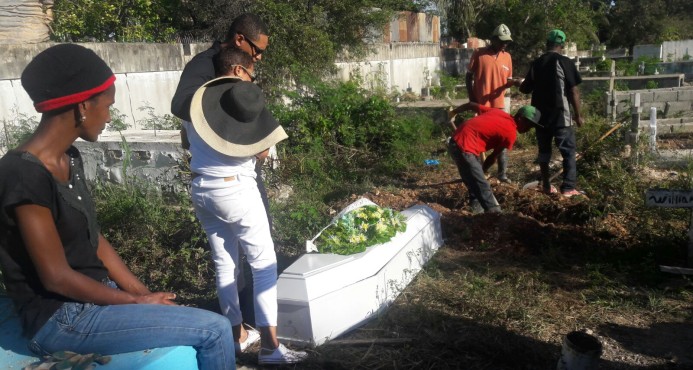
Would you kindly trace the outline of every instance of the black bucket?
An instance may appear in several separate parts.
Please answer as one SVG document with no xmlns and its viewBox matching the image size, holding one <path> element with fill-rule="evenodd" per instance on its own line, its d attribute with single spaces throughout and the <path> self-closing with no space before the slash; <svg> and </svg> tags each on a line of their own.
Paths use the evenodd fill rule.
<svg viewBox="0 0 693 370">
<path fill-rule="evenodd" d="M 561 354 L 561 357 L 558 362 L 557 370 L 592 370 L 598 368 L 599 359 L 602 353 L 602 345 L 597 338 L 584 332 L 578 331 L 569 332 L 564 338 Z"/>
</svg>

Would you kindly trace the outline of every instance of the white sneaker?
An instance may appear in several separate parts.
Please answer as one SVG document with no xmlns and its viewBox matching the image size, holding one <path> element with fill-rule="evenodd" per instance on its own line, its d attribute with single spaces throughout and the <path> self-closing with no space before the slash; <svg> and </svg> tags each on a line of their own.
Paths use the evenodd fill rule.
<svg viewBox="0 0 693 370">
<path fill-rule="evenodd" d="M 299 362 L 305 359 L 308 355 L 306 352 L 293 350 L 289 349 L 282 344 L 281 344 L 274 350 L 271 349 L 261 348 L 258 354 L 258 362 L 262 365 L 275 364 L 279 365 L 284 364 L 291 364 Z"/>
<path fill-rule="evenodd" d="M 247 336 L 245 341 L 241 343 L 237 342 L 234 342 L 236 354 L 240 354 L 244 352 L 251 346 L 256 343 L 260 340 L 260 335 L 259 331 L 251 327 L 246 325 Z"/>
</svg>

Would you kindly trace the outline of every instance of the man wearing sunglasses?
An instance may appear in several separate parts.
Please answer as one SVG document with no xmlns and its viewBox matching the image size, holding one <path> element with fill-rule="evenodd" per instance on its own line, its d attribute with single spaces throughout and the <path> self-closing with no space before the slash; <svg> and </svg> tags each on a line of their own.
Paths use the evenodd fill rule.
<svg viewBox="0 0 693 370">
<path fill-rule="evenodd" d="M 234 48 L 242 50 L 251 56 L 254 62 L 260 61 L 263 53 L 269 44 L 268 27 L 256 14 L 246 13 L 235 18 L 230 27 L 223 41 L 215 41 L 209 49 L 198 54 L 187 63 L 181 76 L 178 86 L 171 103 L 171 113 L 183 120 L 190 121 L 190 104 L 193 96 L 197 89 L 217 75 L 215 68 L 215 60 L 220 52 L 226 48 Z"/>
<path fill-rule="evenodd" d="M 224 41 L 215 41 L 209 49 L 198 54 L 187 63 L 182 73 L 178 86 L 171 103 L 171 112 L 180 119 L 190 122 L 190 107 L 193 95 L 203 84 L 217 76 L 220 71 L 216 70 L 215 64 L 221 51 L 227 48 L 235 48 L 243 51 L 252 57 L 253 63 L 257 62 L 262 59 L 262 54 L 269 44 L 268 27 L 257 15 L 250 13 L 244 13 L 235 18 L 229 28 Z M 271 224 L 271 218 L 269 212 L 269 203 L 266 190 L 263 181 L 257 181 L 258 187 Z M 261 162 L 257 170 L 258 179 L 261 179 Z"/>
<path fill-rule="evenodd" d="M 246 66 L 239 65 L 234 67 L 243 67 L 235 74 L 240 77 L 246 71 L 248 80 L 254 80 L 254 63 L 260 61 L 263 53 L 269 44 L 268 27 L 256 14 L 246 13 L 240 15 L 234 19 L 223 41 L 215 41 L 210 48 L 196 55 L 186 64 L 171 103 L 171 112 L 186 123 L 191 122 L 190 111 L 191 102 L 195 93 L 203 84 L 228 71 L 217 70 L 222 62 L 219 57 L 223 50 L 230 49 L 238 49 L 249 55 L 252 59 L 251 63 Z M 271 228 L 271 218 L 269 212 L 269 203 L 266 190 L 261 175 L 262 162 L 258 161 L 256 169 L 257 186 L 260 193 Z M 254 334 L 252 339 L 245 327 L 241 324 L 239 333 L 238 327 L 234 327 L 234 335 L 236 340 L 240 341 L 241 351 L 252 345 L 249 340 L 256 341 L 260 337 Z M 242 307 L 250 306 L 247 311 L 252 315 L 252 288 L 246 284 L 247 289 L 238 292 Z M 181 141 L 184 147 L 189 144 L 186 130 L 181 130 Z M 247 269 L 247 261 L 239 266 L 239 273 L 243 275 L 243 268 Z"/>
</svg>

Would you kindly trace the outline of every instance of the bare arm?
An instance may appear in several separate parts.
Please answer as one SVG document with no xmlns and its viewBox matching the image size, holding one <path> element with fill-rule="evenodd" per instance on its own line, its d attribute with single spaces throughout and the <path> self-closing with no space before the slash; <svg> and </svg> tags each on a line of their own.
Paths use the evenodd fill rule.
<svg viewBox="0 0 693 370">
<path fill-rule="evenodd" d="M 486 173 L 491 166 L 495 163 L 498 157 L 501 153 L 503 149 L 504 148 L 495 148 L 491 154 L 487 156 L 482 166 L 483 172 Z"/>
<path fill-rule="evenodd" d="M 479 104 L 475 102 L 471 101 L 466 103 L 465 103 L 451 110 L 449 114 L 454 117 L 454 115 L 461 113 L 465 111 L 474 110 L 478 111 L 479 109 Z"/>
<path fill-rule="evenodd" d="M 468 97 L 471 102 L 475 102 L 477 101 L 473 91 L 473 82 L 474 76 L 472 72 L 467 72 L 465 78 L 465 84 L 468 95 Z"/>
<path fill-rule="evenodd" d="M 139 303 L 164 304 L 175 304 L 169 300 L 176 296 L 172 293 L 155 293 L 140 295 L 124 290 L 113 289 L 87 276 L 72 269 L 67 262 L 64 249 L 49 209 L 38 205 L 30 204 L 16 207 L 15 212 L 20 232 L 28 253 L 43 286 L 47 290 L 78 301 L 95 303 L 101 305 Z M 115 253 L 110 246 L 103 243 L 104 239 L 100 236 L 97 254 L 107 259 L 104 263 L 107 268 L 113 268 L 115 271 L 109 271 L 114 278 L 132 286 L 128 288 L 141 291 L 142 287 L 132 283 L 122 270 L 124 264 L 120 261 L 120 265 L 112 259 Z"/>
<path fill-rule="evenodd" d="M 584 119 L 581 115 L 580 94 L 579 88 L 577 86 L 573 86 L 568 96 L 569 102 L 573 107 L 575 112 L 574 113 L 574 118 L 578 127 L 582 127 Z"/>
<path fill-rule="evenodd" d="M 109 272 L 109 278 L 115 282 L 124 291 L 137 295 L 144 295 L 151 294 L 151 292 L 127 267 L 109 242 L 100 233 L 97 254 Z"/>
</svg>

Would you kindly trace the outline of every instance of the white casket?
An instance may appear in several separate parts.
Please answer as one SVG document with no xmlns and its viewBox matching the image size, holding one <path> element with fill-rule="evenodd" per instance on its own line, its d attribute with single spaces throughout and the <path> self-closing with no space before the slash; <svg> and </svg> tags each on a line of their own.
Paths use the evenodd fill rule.
<svg viewBox="0 0 693 370">
<path fill-rule="evenodd" d="M 351 255 L 322 254 L 312 253 L 303 255 L 280 275 L 278 281 L 278 305 L 279 311 L 277 331 L 279 340 L 297 345 L 317 346 L 364 323 L 387 307 L 411 281 L 442 244 L 442 237 L 439 214 L 427 206 L 417 205 L 400 212 L 406 218 L 407 228 L 405 232 L 397 233 L 389 242 L 369 247 L 363 252 Z"/>
</svg>

